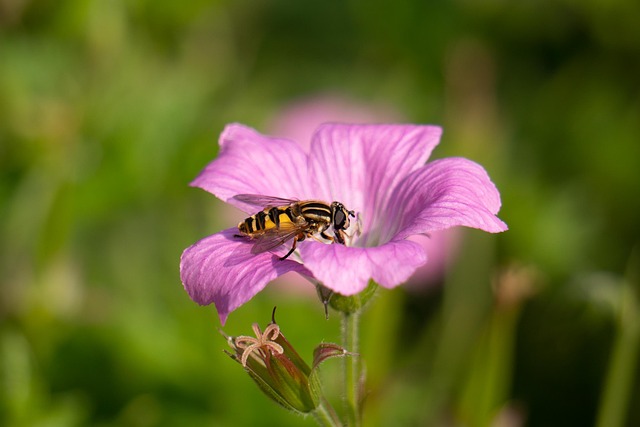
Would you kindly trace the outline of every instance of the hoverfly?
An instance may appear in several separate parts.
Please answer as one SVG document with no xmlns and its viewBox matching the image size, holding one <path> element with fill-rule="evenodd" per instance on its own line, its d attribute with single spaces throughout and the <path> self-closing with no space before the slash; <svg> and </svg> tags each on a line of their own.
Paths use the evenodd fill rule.
<svg viewBox="0 0 640 427">
<path fill-rule="evenodd" d="M 350 217 L 356 218 L 354 211 L 349 211 L 342 203 L 335 201 L 330 204 L 316 200 L 297 200 L 251 194 L 240 194 L 233 198 L 239 201 L 263 209 L 238 224 L 239 237 L 248 237 L 256 242 L 251 252 L 255 254 L 271 250 L 293 238 L 292 248 L 280 260 L 288 258 L 296 248 L 297 242 L 310 238 L 318 239 L 317 235 L 333 243 L 345 244 L 345 237 L 351 237 L 346 232 L 350 225 Z M 334 235 L 326 234 L 331 226 Z"/>
</svg>

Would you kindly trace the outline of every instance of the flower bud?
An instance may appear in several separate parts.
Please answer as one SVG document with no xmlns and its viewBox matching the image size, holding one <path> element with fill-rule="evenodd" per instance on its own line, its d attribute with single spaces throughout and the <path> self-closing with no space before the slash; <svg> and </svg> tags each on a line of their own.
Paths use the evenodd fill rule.
<svg viewBox="0 0 640 427">
<path fill-rule="evenodd" d="M 234 352 L 227 352 L 232 358 L 242 365 L 263 392 L 276 402 L 287 409 L 298 412 L 307 413 L 316 409 L 320 402 L 320 387 L 316 371 L 305 362 L 281 333 L 278 325 L 273 321 L 262 332 L 257 324 L 252 324 L 256 337 L 243 336 L 233 337 L 226 337 Z"/>
</svg>

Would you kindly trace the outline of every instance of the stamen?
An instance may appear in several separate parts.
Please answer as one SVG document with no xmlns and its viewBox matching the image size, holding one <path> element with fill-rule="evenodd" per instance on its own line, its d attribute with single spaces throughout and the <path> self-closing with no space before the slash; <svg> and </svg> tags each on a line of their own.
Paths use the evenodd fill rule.
<svg viewBox="0 0 640 427">
<path fill-rule="evenodd" d="M 274 341 L 279 336 L 280 332 L 279 326 L 273 323 L 268 325 L 263 333 L 260 329 L 258 323 L 253 323 L 252 328 L 256 336 L 257 337 L 243 336 L 238 336 L 235 340 L 235 344 L 237 348 L 243 350 L 241 357 L 241 363 L 245 368 L 249 357 L 252 353 L 257 352 L 261 355 L 262 358 L 266 357 L 268 352 L 279 354 L 283 354 L 284 350 L 282 346 Z"/>
</svg>

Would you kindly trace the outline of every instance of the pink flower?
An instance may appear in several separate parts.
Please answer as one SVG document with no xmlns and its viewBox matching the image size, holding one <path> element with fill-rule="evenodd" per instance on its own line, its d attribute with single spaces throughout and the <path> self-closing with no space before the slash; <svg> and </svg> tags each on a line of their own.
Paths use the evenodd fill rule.
<svg viewBox="0 0 640 427">
<path fill-rule="evenodd" d="M 181 259 L 181 280 L 193 301 L 203 305 L 214 303 L 223 324 L 230 312 L 249 300 L 276 277 L 291 271 L 315 278 L 328 288 L 343 295 L 353 295 L 365 289 L 370 279 L 387 288 L 398 286 L 408 279 L 417 268 L 426 262 L 426 255 L 421 245 L 407 239 L 413 235 L 424 234 L 457 226 L 467 226 L 491 232 L 502 232 L 508 228 L 496 215 L 500 207 L 499 193 L 481 166 L 464 158 L 447 158 L 424 164 L 439 141 L 441 129 L 435 126 L 401 125 L 365 125 L 323 124 L 315 131 L 308 154 L 299 144 L 292 141 L 264 136 L 252 129 L 238 124 L 226 126 L 220 138 L 220 154 L 192 183 L 251 215 L 257 210 L 233 198 L 239 194 L 256 194 L 302 200 L 313 199 L 342 202 L 348 209 L 358 212 L 362 219 L 362 234 L 351 246 L 324 244 L 309 239 L 298 244 L 298 257 L 282 261 L 270 252 L 252 254 L 252 241 L 232 236 L 238 231 L 233 227 L 203 239 L 185 250 Z"/>
</svg>

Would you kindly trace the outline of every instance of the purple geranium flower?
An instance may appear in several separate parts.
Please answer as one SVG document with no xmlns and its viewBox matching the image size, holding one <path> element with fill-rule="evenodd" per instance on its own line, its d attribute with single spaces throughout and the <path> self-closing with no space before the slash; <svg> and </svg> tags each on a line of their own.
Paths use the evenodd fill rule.
<svg viewBox="0 0 640 427">
<path fill-rule="evenodd" d="M 337 244 L 322 244 L 311 239 L 299 243 L 297 256 L 282 261 L 270 252 L 251 254 L 252 242 L 234 237 L 238 228 L 233 227 L 203 239 L 185 250 L 181 259 L 181 280 L 193 301 L 203 305 L 214 303 L 223 324 L 230 312 L 244 304 L 276 277 L 292 271 L 314 278 L 328 288 L 343 295 L 352 295 L 364 290 L 370 279 L 389 289 L 402 284 L 427 259 L 422 245 L 406 239 L 412 235 L 424 234 L 457 226 L 467 226 L 491 232 L 502 232 L 508 228 L 496 215 L 500 207 L 500 195 L 481 165 L 462 158 L 445 158 L 425 164 L 441 135 L 441 129 L 435 126 L 323 124 L 314 133 L 309 153 L 293 141 L 264 136 L 252 129 L 238 124 L 226 126 L 220 138 L 220 155 L 191 183 L 252 215 L 257 210 L 233 198 L 239 194 L 253 194 L 303 200 L 341 201 L 348 209 L 359 212 L 362 222 L 362 233 L 350 247 Z"/>
</svg>

